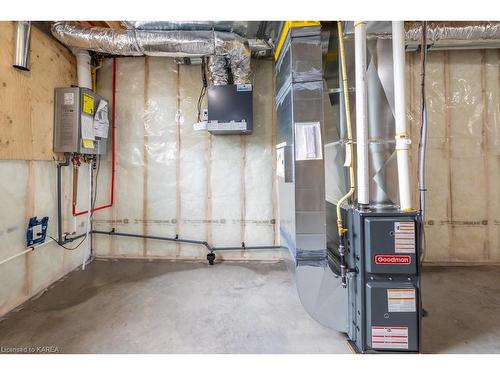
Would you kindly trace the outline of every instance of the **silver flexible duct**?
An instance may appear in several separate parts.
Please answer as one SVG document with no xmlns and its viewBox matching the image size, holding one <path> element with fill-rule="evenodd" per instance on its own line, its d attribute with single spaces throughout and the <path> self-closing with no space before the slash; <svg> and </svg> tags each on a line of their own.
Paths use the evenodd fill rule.
<svg viewBox="0 0 500 375">
<path fill-rule="evenodd" d="M 496 21 L 468 21 L 452 22 L 454 21 L 438 22 L 428 22 L 427 37 L 427 46 L 429 50 L 469 49 L 500 48 L 500 22 Z M 405 21 L 405 31 L 406 51 L 416 51 L 421 43 L 421 22 Z M 369 39 L 391 39 L 391 22 L 371 21 L 367 23 L 367 33 Z M 345 30 L 347 35 L 353 37 L 354 33 L 353 22 L 347 22 Z"/>
<path fill-rule="evenodd" d="M 122 21 L 123 26 L 128 29 L 149 30 L 155 30 L 159 31 L 170 30 L 190 30 L 194 31 L 199 30 L 214 30 L 219 31 L 234 32 L 241 35 L 245 35 L 248 30 L 248 21 Z"/>
<path fill-rule="evenodd" d="M 226 85 L 228 82 L 227 66 L 228 62 L 225 56 L 211 55 L 208 60 L 208 75 L 207 77 L 209 86 L 216 85 Z"/>
<path fill-rule="evenodd" d="M 136 30 L 162 31 L 171 30 L 189 30 L 193 31 L 208 30 L 222 31 L 235 33 L 247 39 L 252 55 L 260 57 L 270 56 L 274 47 L 269 40 L 261 39 L 250 37 L 249 33 L 254 36 L 255 34 L 249 25 L 253 21 L 121 21 L 122 25 L 127 29 Z"/>
<path fill-rule="evenodd" d="M 233 75 L 235 84 L 242 84 L 251 83 L 251 72 L 250 65 L 251 55 L 247 40 L 233 33 L 206 30 L 190 31 L 181 31 L 177 30 L 161 31 L 128 30 L 93 27 L 85 27 L 69 22 L 57 22 L 52 25 L 52 34 L 60 41 L 69 47 L 90 50 L 97 52 L 115 55 L 136 56 L 148 55 L 153 56 L 184 57 L 219 56 L 227 58 Z M 217 74 L 223 76 L 222 71 Z"/>
<path fill-rule="evenodd" d="M 500 48 L 500 22 L 429 22 L 427 29 L 427 44 L 430 49 L 456 49 L 479 48 Z M 405 34 L 406 42 L 409 47 L 413 46 L 417 47 L 421 41 L 422 26 L 420 22 L 405 22 Z"/>
</svg>

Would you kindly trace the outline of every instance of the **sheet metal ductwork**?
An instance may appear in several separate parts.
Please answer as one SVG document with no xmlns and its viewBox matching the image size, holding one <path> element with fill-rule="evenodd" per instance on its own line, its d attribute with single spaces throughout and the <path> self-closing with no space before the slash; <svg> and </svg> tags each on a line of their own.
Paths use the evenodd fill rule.
<svg viewBox="0 0 500 375">
<path fill-rule="evenodd" d="M 372 32 L 367 32 L 367 70 L 366 74 L 367 86 L 368 114 L 369 190 L 369 200 L 371 206 L 388 208 L 398 206 L 399 200 L 396 154 L 395 149 L 394 91 L 393 78 L 392 39 L 379 38 Z M 345 152 L 338 144 L 342 145 L 347 142 L 346 127 L 346 121 L 344 111 L 340 111 L 338 128 L 335 132 L 339 136 L 332 139 L 331 150 L 335 152 L 336 170 L 342 170 Z M 347 66 L 347 76 L 349 84 L 355 82 L 355 57 L 354 38 L 346 38 L 345 43 Z M 327 188 L 327 200 L 335 206 L 341 193 L 346 191 L 345 182 L 343 178 L 330 178 L 330 182 Z M 355 120 L 355 108 L 356 100 L 354 92 L 349 92 L 352 122 Z M 341 108 L 343 108 L 343 95 L 340 95 Z M 332 228 L 332 237 L 337 238 L 335 233 Z M 351 21 L 345 27 L 353 26 Z"/>
<path fill-rule="evenodd" d="M 325 112 L 324 102 L 329 99 L 325 93 L 322 72 L 322 54 L 321 31 L 319 26 L 291 28 L 283 45 L 275 70 L 277 87 L 276 102 L 277 124 L 277 138 L 276 142 L 278 165 L 277 170 L 280 214 L 280 234 L 282 246 L 288 249 L 286 253 L 289 267 L 293 272 L 299 297 L 305 309 L 312 317 L 323 325 L 343 332 L 347 331 L 346 289 L 341 287 L 341 278 L 334 271 L 337 267 L 336 259 L 327 248 L 327 201 L 325 197 L 325 168 L 330 169 L 332 147 L 325 147 L 325 138 L 332 138 L 326 133 L 337 130 L 330 125 L 326 131 L 325 123 L 334 121 L 332 112 Z M 313 139 L 319 141 L 320 145 L 314 146 Z M 311 137 L 304 137 L 304 133 L 309 133 Z M 304 149 L 312 151 L 304 153 Z"/>
<path fill-rule="evenodd" d="M 95 27 L 83 27 L 75 23 L 67 22 L 57 22 L 52 25 L 52 34 L 65 45 L 72 48 L 84 49 L 107 54 L 129 56 L 144 56 L 191 57 L 212 56 L 216 57 L 214 61 L 221 62 L 222 58 L 226 59 L 232 72 L 235 84 L 242 84 L 251 83 L 251 70 L 250 65 L 251 55 L 247 40 L 234 33 L 210 30 L 193 30 L 189 31 L 177 30 L 156 31 L 148 30 L 123 30 Z M 216 69 L 226 65 L 218 63 L 212 66 Z M 221 77 L 225 73 L 216 71 L 217 77 Z M 214 82 L 221 79 L 214 78 Z"/>
<path fill-rule="evenodd" d="M 18 69 L 28 71 L 30 70 L 29 64 L 30 48 L 31 22 L 27 21 L 16 21 L 16 41 L 14 58 L 14 62 L 13 66 Z"/>
</svg>

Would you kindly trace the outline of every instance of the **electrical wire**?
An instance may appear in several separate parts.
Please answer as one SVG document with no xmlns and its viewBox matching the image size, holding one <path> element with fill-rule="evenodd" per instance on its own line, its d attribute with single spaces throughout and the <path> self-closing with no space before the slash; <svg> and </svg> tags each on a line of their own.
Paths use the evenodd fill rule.
<svg viewBox="0 0 500 375">
<path fill-rule="evenodd" d="M 425 156 L 427 132 L 427 117 L 425 83 L 427 52 L 427 21 L 422 21 L 421 44 L 420 68 L 421 84 L 421 119 L 420 138 L 418 150 L 419 163 L 418 164 L 419 200 L 419 207 L 421 215 L 424 216 L 425 212 Z"/>
<path fill-rule="evenodd" d="M 197 106 L 197 121 L 201 123 L 201 107 L 205 96 L 207 91 L 207 87 L 206 66 L 206 62 L 205 57 L 202 57 L 201 70 L 202 87 L 198 101 Z"/>
<path fill-rule="evenodd" d="M 418 176 L 419 193 L 420 231 L 421 252 L 420 259 L 420 263 L 422 264 L 425 258 L 426 241 L 424 228 L 425 216 L 425 195 L 426 191 L 425 182 L 425 157 L 427 133 L 427 119 L 426 96 L 425 80 L 426 74 L 427 48 L 427 21 L 423 21 L 422 26 L 421 39 L 420 43 L 421 47 L 420 65 L 421 85 L 421 119 L 420 138 L 418 150 L 418 156 L 419 160 L 417 177 Z"/>
<path fill-rule="evenodd" d="M 86 233 L 85 235 L 82 239 L 78 244 L 78 245 L 73 248 L 71 248 L 67 247 L 62 244 L 59 244 L 58 241 L 51 236 L 47 236 L 50 238 L 59 246 L 65 249 L 66 250 L 72 251 L 77 249 L 83 243 L 87 237 Z"/>
</svg>

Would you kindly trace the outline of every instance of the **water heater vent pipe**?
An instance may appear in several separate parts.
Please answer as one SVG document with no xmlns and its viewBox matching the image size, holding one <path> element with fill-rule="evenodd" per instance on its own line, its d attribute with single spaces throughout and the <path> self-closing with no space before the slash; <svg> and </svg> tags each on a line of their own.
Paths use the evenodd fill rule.
<svg viewBox="0 0 500 375">
<path fill-rule="evenodd" d="M 406 107 L 405 66 L 405 33 L 403 21 L 392 21 L 392 28 L 393 59 L 394 81 L 395 113 L 395 129 L 396 151 L 398 171 L 400 205 L 401 211 L 413 211 L 411 204 L 410 179 L 409 170 L 409 149 L 411 142 L 407 128 L 406 115 Z"/>
<path fill-rule="evenodd" d="M 73 49 L 72 51 L 76 58 L 77 62 L 77 72 L 78 86 L 86 88 L 92 90 L 92 85 L 91 62 L 91 57 L 88 51 L 83 49 Z"/>
<path fill-rule="evenodd" d="M 370 203 L 369 198 L 369 176 L 368 143 L 368 111 L 366 70 L 366 21 L 354 22 L 355 34 L 355 59 L 356 113 L 356 131 L 357 153 L 357 190 L 358 204 L 363 205 L 367 205 Z"/>
</svg>

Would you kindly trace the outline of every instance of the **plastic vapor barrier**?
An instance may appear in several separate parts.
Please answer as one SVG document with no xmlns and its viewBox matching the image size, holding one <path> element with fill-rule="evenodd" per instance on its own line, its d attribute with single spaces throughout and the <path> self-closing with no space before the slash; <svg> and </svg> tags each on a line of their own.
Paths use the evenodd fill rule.
<svg viewBox="0 0 500 375">
<path fill-rule="evenodd" d="M 0 262 L 26 250 L 26 232 L 29 218 L 35 216 L 39 219 L 45 216 L 49 216 L 46 244 L 29 253 L 14 258 L 0 265 L 0 316 L 32 297 L 69 272 L 82 264 L 83 260 L 88 258 L 90 253 L 89 242 L 86 238 L 76 251 L 65 251 L 47 236 L 57 237 L 56 166 L 54 162 L 42 161 L 2 161 L 0 163 L 0 173 L 2 180 L 0 187 L 0 202 L 2 209 L 0 216 Z M 71 217 L 71 204 L 72 184 L 71 167 L 65 167 L 62 174 L 63 190 L 63 232 L 85 233 L 87 216 Z M 79 179 L 79 201 L 84 208 L 88 206 L 88 168 L 85 164 Z M 65 246 L 72 248 L 79 244 L 82 238 Z"/>
<path fill-rule="evenodd" d="M 427 154 L 426 163 L 427 207 L 425 227 L 426 245 L 426 263 L 498 263 L 500 259 L 500 191 L 498 187 L 500 179 L 500 74 L 500 50 L 465 50 L 461 51 L 432 51 L 428 53 L 426 81 L 428 128 Z M 407 54 L 407 86 L 408 120 L 411 127 L 412 149 L 412 170 L 416 171 L 418 144 L 420 137 L 420 55 L 416 52 Z M 413 197 L 417 208 L 418 195 L 415 188 Z M 415 174 L 412 186 L 417 186 Z"/>
<path fill-rule="evenodd" d="M 113 228 L 121 232 L 173 237 L 177 234 L 179 238 L 206 241 L 213 246 L 270 245 L 278 244 L 276 223 L 277 209 L 274 178 L 273 115 L 272 61 L 253 60 L 254 132 L 250 135 L 211 135 L 205 130 L 197 130 L 193 127 L 198 121 L 197 105 L 202 86 L 200 65 L 177 65 L 173 58 L 155 57 L 137 58 L 117 58 L 116 93 L 116 175 L 115 204 L 111 209 L 95 212 L 93 220 L 94 229 L 108 231 Z M 95 255 L 105 257 L 116 257 L 182 259 L 205 259 L 207 251 L 204 246 L 115 236 L 94 235 Z M 219 259 L 251 259 L 274 260 L 281 259 L 278 250 L 237 251 L 216 252 Z M 107 201 L 111 170 L 110 165 L 111 156 L 109 152 L 103 159 L 98 184 L 97 206 Z M 112 98 L 112 59 L 107 59 L 98 74 L 98 92 L 105 97 Z M 206 97 L 200 106 L 206 109 Z"/>
<path fill-rule="evenodd" d="M 425 227 L 426 263 L 496 263 L 500 261 L 500 224 L 498 183 L 500 176 L 500 167 L 498 163 L 500 127 L 500 84 L 499 79 L 500 51 L 495 49 L 471 50 L 429 51 L 428 56 L 426 78 L 428 133 L 426 164 L 427 206 Z M 394 131 L 392 75 L 392 48 L 390 39 L 371 37 L 367 42 L 368 61 L 367 70 L 369 125 L 370 197 L 372 204 L 399 204 L 397 184 L 397 166 L 394 149 Z M 410 130 L 413 207 L 418 208 L 417 175 L 418 147 L 420 138 L 420 101 L 421 97 L 420 52 L 407 52 L 407 119 Z M 345 191 L 345 180 L 335 175 L 341 168 L 344 153 L 338 150 L 345 142 L 343 110 L 340 115 L 339 141 L 334 131 L 331 139 L 335 142 L 325 144 L 325 157 L 336 162 L 326 163 L 326 192 L 327 206 L 336 204 L 341 193 Z M 346 39 L 349 83 L 354 83 L 354 40 Z M 355 122 L 355 96 L 351 92 L 352 121 Z M 329 246 L 336 243 L 336 234 L 332 230 L 328 240 Z M 327 217 L 328 228 L 335 224 L 335 216 Z"/>
</svg>

